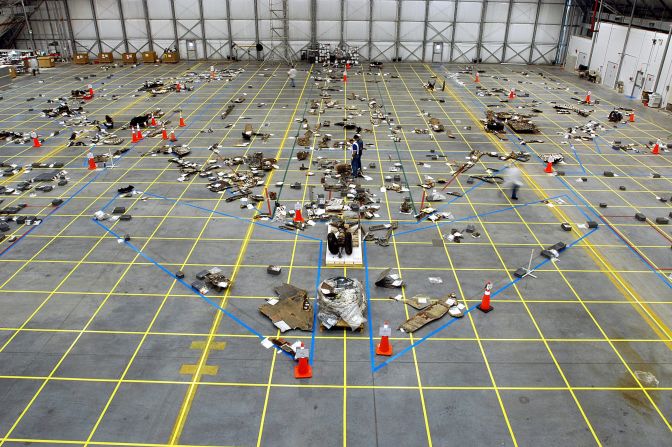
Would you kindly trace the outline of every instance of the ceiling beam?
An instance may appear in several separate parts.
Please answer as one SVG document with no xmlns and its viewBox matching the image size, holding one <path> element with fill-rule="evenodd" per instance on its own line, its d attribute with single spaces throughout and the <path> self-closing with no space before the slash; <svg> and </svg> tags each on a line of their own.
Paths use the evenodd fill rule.
<svg viewBox="0 0 672 447">
<path fill-rule="evenodd" d="M 97 45 L 99 50 L 99 54 L 103 52 L 102 43 L 100 36 L 99 28 L 98 23 L 97 16 L 95 8 L 95 4 L 94 0 L 90 0 L 90 4 L 92 13 L 94 26 L 96 37 Z"/>
<path fill-rule="evenodd" d="M 124 40 L 125 53 L 129 53 L 129 46 L 125 21 L 121 0 L 117 0 L 117 4 L 120 17 L 121 26 L 122 30 L 123 42 Z"/>
<path fill-rule="evenodd" d="M 154 47 L 153 42 L 151 26 L 149 16 L 148 3 L 147 5 L 148 0 L 142 0 L 143 5 L 144 17 L 148 42 L 148 48 L 150 52 L 154 52 Z"/>
</svg>

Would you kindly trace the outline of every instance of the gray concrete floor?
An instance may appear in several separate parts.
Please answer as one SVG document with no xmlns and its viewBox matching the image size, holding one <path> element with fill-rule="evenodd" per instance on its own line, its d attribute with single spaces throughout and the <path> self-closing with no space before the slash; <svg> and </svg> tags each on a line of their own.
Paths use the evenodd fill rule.
<svg viewBox="0 0 672 447">
<path fill-rule="evenodd" d="M 309 445 L 389 445 L 662 446 L 671 440 L 671 238 L 669 227 L 653 222 L 670 213 L 672 166 L 670 151 L 658 156 L 611 150 L 612 139 L 641 144 L 657 138 L 672 142 L 670 116 L 583 81 L 555 67 L 532 67 L 482 66 L 481 85 L 530 92 L 501 109 L 539 100 L 540 142 L 521 147 L 512 133 L 505 142 L 483 132 L 477 122 L 499 98 L 478 96 L 472 78 L 454 66 L 386 63 L 382 75 L 350 72 L 347 86 L 334 82 L 336 101 L 360 109 L 353 112 L 369 147 L 364 156 L 370 181 L 362 182 L 382 199 L 376 223 L 401 222 L 389 247 L 366 245 L 366 267 L 336 268 L 323 265 L 316 239 L 325 238 L 321 223 L 300 234 L 277 230 L 278 223 L 253 221 L 254 212 L 205 189 L 205 180 L 197 177 L 181 182 L 167 155 L 140 156 L 162 141 L 148 138 L 132 146 L 127 132 L 121 133 L 130 149 L 112 168 L 89 172 L 85 167 L 85 147 L 66 147 L 69 131 L 50 138 L 49 133 L 62 128 L 58 121 L 38 116 L 49 97 L 63 96 L 93 80 L 99 94 L 84 107 L 93 119 L 109 114 L 121 122 L 159 106 L 167 113 L 180 106 L 188 123 L 176 135 L 193 149 L 188 159 L 201 163 L 213 156 L 206 148 L 219 142 L 223 155 L 259 152 L 278 158 L 279 168 L 264 180 L 286 206 L 308 198 L 308 185 L 319 187 L 319 174 L 308 178 L 294 155 L 302 117 L 312 124 L 343 119 L 342 109 L 307 114 L 307 102 L 320 96 L 309 76 L 319 69 L 301 64 L 296 89 L 287 84 L 284 65 L 241 61 L 228 66 L 246 69 L 236 80 L 196 83 L 192 92 L 134 96 L 143 80 L 206 71 L 211 63 L 113 68 L 64 66 L 18 80 L 1 95 L 0 129 L 27 132 L 35 129 L 47 137 L 42 149 L 8 143 L 0 144 L 0 161 L 21 166 L 36 162 L 64 162 L 70 182 L 47 193 L 31 191 L 2 197 L 1 207 L 25 202 L 21 214 L 47 217 L 37 228 L 10 223 L 9 233 L 21 239 L 0 244 L 0 446 Z M 411 335 L 393 331 L 394 359 L 370 356 L 383 320 L 397 327 L 415 310 L 388 298 L 394 291 L 369 285 L 371 320 L 364 331 L 289 332 L 283 338 L 303 341 L 313 349 L 313 379 L 294 380 L 291 359 L 261 346 L 259 337 L 278 335 L 257 309 L 282 280 L 314 292 L 318 279 L 343 274 L 366 282 L 387 266 L 398 270 L 407 283 L 403 296 L 456 294 L 470 308 L 479 302 L 485 280 L 494 282 L 493 313 L 470 312 L 463 319 L 438 321 Z M 460 163 L 471 149 L 503 153 L 526 148 L 534 157 L 522 166 L 526 182 L 515 204 L 496 185 L 459 178 L 448 190 L 464 194 L 437 205 L 460 222 L 420 223 L 398 211 L 404 194 L 379 191 L 392 164 L 400 162 L 417 208 L 424 177 L 447 178 L 451 170 L 442 159 L 429 161 L 430 150 Z M 596 142 L 575 142 L 573 151 L 563 138 L 565 128 L 589 121 L 576 115 L 556 115 L 552 102 L 575 104 L 589 88 L 600 102 L 591 117 L 611 128 Z M 221 266 L 235 283 L 227 293 L 207 296 L 227 313 L 212 306 L 166 273 L 184 269 L 188 278 L 210 266 Z M 528 263 L 530 253 L 560 241 L 573 244 L 556 262 L 543 264 L 533 277 L 515 282 L 511 272 Z M 346 99 L 350 93 L 376 99 L 403 129 L 401 142 L 393 143 L 388 127 L 369 124 L 367 101 Z M 131 222 L 106 222 L 110 233 L 91 220 L 92 214 L 110 204 L 126 206 Z M 411 130 L 426 127 L 423 111 L 441 120 L 456 137 L 417 135 Z M 549 176 L 536 154 L 563 152 L 566 176 Z M 636 108 L 637 122 L 613 128 L 605 117 L 617 105 Z M 453 228 L 463 229 L 470 222 L 483 236 L 456 243 L 434 243 Z M 245 122 L 274 134 L 266 142 L 256 138 L 248 148 L 236 147 Z M 116 189 L 128 185 L 162 198 L 117 198 Z M 447 79 L 445 91 L 427 92 L 421 85 L 432 75 Z M 487 167 L 502 168 L 505 163 L 486 157 L 468 174 L 483 174 Z M 245 93 L 247 98 L 224 122 L 219 117 L 233 99 Z M 310 156 L 349 160 L 345 152 L 326 148 Z M 0 179 L 3 185 L 14 186 L 40 169 Z M 650 372 L 660 381 L 658 387 L 637 379 L 636 371 Z M 282 265 L 281 277 L 266 275 L 267 264 Z M 303 183 L 301 190 L 273 186 L 279 181 Z M 332 125 L 328 130 L 337 139 L 353 136 Z M 130 244 L 120 243 L 112 233 L 132 235 Z M 581 227 L 588 219 L 599 222 L 596 232 Z M 634 212 L 644 212 L 650 222 L 635 221 Z M 563 232 L 560 222 L 572 222 L 573 232 Z M 94 74 L 95 78 L 78 82 L 73 76 Z M 66 200 L 60 207 L 50 206 L 54 197 Z M 430 284 L 431 276 L 442 277 L 443 284 Z"/>
</svg>

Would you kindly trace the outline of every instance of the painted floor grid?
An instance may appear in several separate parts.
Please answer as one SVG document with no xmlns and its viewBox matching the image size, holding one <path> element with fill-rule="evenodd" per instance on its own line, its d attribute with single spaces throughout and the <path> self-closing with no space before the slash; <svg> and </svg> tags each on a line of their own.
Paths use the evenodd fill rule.
<svg viewBox="0 0 672 447">
<path fill-rule="evenodd" d="M 218 142 L 222 156 L 262 153 L 279 161 L 255 191 L 277 191 L 279 203 L 289 208 L 322 191 L 319 171 L 310 177 L 301 165 L 312 167 L 319 157 L 349 161 L 350 153 L 332 148 L 311 150 L 307 160 L 296 159 L 303 118 L 312 126 L 330 121 L 321 131 L 340 141 L 354 134 L 332 124 L 343 119 L 344 109 L 327 108 L 312 77 L 322 75 L 320 66 L 300 65 L 295 88 L 290 85 L 284 64 L 241 61 L 216 64 L 217 68 L 243 68 L 235 80 L 194 83 L 192 91 L 153 96 L 136 92 L 145 80 L 206 72 L 212 62 L 117 67 L 104 72 L 100 66 L 63 66 L 16 80 L 0 102 L 0 130 L 28 132 L 34 129 L 45 138 L 42 148 L 0 142 L 0 163 L 21 165 L 62 162 L 70 182 L 49 192 L 32 191 L 0 196 L 0 208 L 25 203 L 18 215 L 42 217 L 40 226 L 11 225 L 0 245 L 0 446 L 301 446 L 317 442 L 322 446 L 591 446 L 664 446 L 672 440 L 672 226 L 656 223 L 656 217 L 672 217 L 672 153 L 613 151 L 612 140 L 643 145 L 657 139 L 672 143 L 671 115 L 649 109 L 552 66 L 482 65 L 481 86 L 530 93 L 504 104 L 495 96 L 478 96 L 473 77 L 454 64 L 385 64 L 382 70 L 350 70 L 347 83 L 333 82 L 332 97 L 363 127 L 365 186 L 381 200 L 378 215 L 363 225 L 399 222 L 388 247 L 364 243 L 364 267 L 325 266 L 324 223 L 296 232 L 280 229 L 278 222 L 254 218 L 267 204 L 250 209 L 206 189 L 207 180 L 196 175 L 182 182 L 169 155 L 144 156 L 164 143 L 157 137 L 131 144 L 129 131 L 119 132 L 129 150 L 110 167 L 87 170 L 85 146 L 67 147 L 70 130 L 39 113 L 51 97 L 65 96 L 92 81 L 97 95 L 83 107 L 92 120 L 112 115 L 118 124 L 159 107 L 168 113 L 181 108 L 187 126 L 175 129 L 178 142 L 192 148 L 186 159 L 201 164 L 216 157 L 209 147 Z M 282 338 L 302 341 L 311 349 L 312 379 L 296 380 L 291 357 L 260 345 L 263 339 L 281 334 L 257 309 L 283 281 L 307 289 L 312 300 L 321 279 L 340 275 L 356 278 L 366 286 L 369 320 L 362 331 L 337 330 L 289 331 Z M 420 222 L 399 210 L 406 196 L 419 211 L 425 177 L 448 178 L 452 170 L 445 161 L 463 162 L 471 149 L 502 154 L 524 149 L 532 158 L 521 166 L 525 182 L 515 203 L 501 185 L 467 178 L 507 166 L 497 158 L 485 157 L 446 189 L 457 194 L 433 205 L 454 215 L 454 221 Z M 522 144 L 511 131 L 503 141 L 481 129 L 487 107 L 509 110 L 538 100 L 539 143 Z M 463 319 L 445 317 L 409 335 L 395 329 L 417 310 L 389 297 L 396 294 L 441 297 L 453 292 L 468 309 Z M 226 292 L 201 295 L 189 287 L 196 273 L 217 265 L 233 280 Z M 555 113 L 553 104 L 575 104 L 590 88 L 597 103 L 590 118 Z M 565 140 L 566 130 L 594 119 L 606 127 L 595 141 Z M 368 102 L 373 99 L 401 130 L 399 142 L 392 141 L 390 127 L 370 123 Z M 392 326 L 393 357 L 375 356 L 378 328 L 387 320 Z M 399 273 L 407 285 L 399 292 L 374 286 L 375 277 L 387 267 Z M 410 193 L 380 190 L 396 162 Z M 540 154 L 563 153 L 565 175 L 548 175 Z M 636 122 L 612 125 L 606 115 L 617 106 L 635 108 Z M 94 221 L 93 213 L 123 205 L 133 220 Z M 246 123 L 271 136 L 238 148 Z M 486 280 L 493 282 L 493 313 L 477 310 Z M 481 234 L 456 243 L 443 240 L 454 229 L 463 230 L 470 223 Z M 451 133 L 417 134 L 413 128 L 427 128 L 426 116 L 438 118 Z M 555 262 L 538 256 L 539 251 L 560 241 L 568 245 Z M 0 178 L 0 185 L 14 187 L 42 170 Z M 528 265 L 532 251 L 535 278 L 517 279 L 512 272 Z M 143 193 L 124 198 L 116 190 L 130 184 Z M 422 85 L 434 75 L 442 88 L 430 93 Z M 241 95 L 245 98 L 224 121 L 220 116 Z M 279 277 L 266 274 L 269 263 L 283 267 Z M 320 101 L 320 110 L 310 113 L 310 101 Z M 560 228 L 563 221 L 573 225 L 569 233 Z M 184 281 L 173 275 L 184 270 Z"/>
</svg>

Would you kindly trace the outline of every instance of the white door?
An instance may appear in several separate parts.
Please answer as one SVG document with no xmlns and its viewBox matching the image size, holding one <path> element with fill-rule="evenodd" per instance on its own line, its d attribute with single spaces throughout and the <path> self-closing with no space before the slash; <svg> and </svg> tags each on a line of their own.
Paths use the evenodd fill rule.
<svg viewBox="0 0 672 447">
<path fill-rule="evenodd" d="M 577 60 L 578 66 L 577 64 L 577 68 L 579 65 L 587 65 L 588 60 L 588 56 L 587 53 L 583 52 L 579 52 Z"/>
<path fill-rule="evenodd" d="M 614 88 L 616 80 L 617 69 L 618 67 L 616 63 L 609 61 L 606 68 L 605 75 L 603 82 L 604 85 L 610 88 Z"/>
<path fill-rule="evenodd" d="M 649 91 L 649 92 L 653 91 L 654 84 L 655 84 L 654 80 L 655 78 L 653 74 L 647 74 L 646 79 L 644 85 L 644 91 Z"/>
</svg>

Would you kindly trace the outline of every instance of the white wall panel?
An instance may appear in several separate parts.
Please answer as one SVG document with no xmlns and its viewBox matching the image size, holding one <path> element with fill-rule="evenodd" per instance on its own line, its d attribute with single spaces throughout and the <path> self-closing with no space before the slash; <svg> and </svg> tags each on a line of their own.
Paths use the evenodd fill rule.
<svg viewBox="0 0 672 447">
<path fill-rule="evenodd" d="M 480 22 L 481 15 L 482 9 L 482 3 L 478 2 L 473 2 L 458 2 L 457 17 L 456 19 L 458 23 L 461 22 Z"/>
<path fill-rule="evenodd" d="M 93 3 L 95 3 L 96 15 L 99 20 L 105 20 L 112 19 L 119 20 L 120 16 L 118 6 L 116 0 L 97 0 Z"/>
<path fill-rule="evenodd" d="M 415 21 L 424 22 L 425 10 L 425 1 L 407 0 L 402 1 L 401 17 L 403 21 L 408 21 L 412 22 Z"/>
<path fill-rule="evenodd" d="M 455 2 L 451 1 L 433 0 L 430 1 L 429 16 L 429 21 L 448 21 L 452 22 L 453 18 Z"/>
<path fill-rule="evenodd" d="M 479 27 L 472 24 L 466 23 L 457 23 L 456 27 L 455 40 L 457 42 L 476 42 L 478 38 Z"/>
<path fill-rule="evenodd" d="M 228 38 L 227 20 L 213 20 L 208 18 L 204 20 L 205 32 L 208 40 L 215 39 L 224 39 Z"/>
<path fill-rule="evenodd" d="M 288 3 L 288 15 L 290 22 L 290 26 L 292 26 L 292 21 L 297 20 L 306 21 L 310 21 L 310 0 L 293 0 Z"/>
<path fill-rule="evenodd" d="M 511 18 L 511 23 L 534 23 L 536 7 L 536 2 L 528 3 L 523 3 L 515 2 L 512 9 Z"/>
<path fill-rule="evenodd" d="M 84 19 L 89 20 L 93 17 L 91 9 L 89 0 L 68 0 L 67 2 L 70 14 L 71 19 Z"/>
<path fill-rule="evenodd" d="M 396 20 L 397 6 L 397 0 L 373 0 L 373 16 L 374 20 L 379 21 L 392 21 Z"/>
<path fill-rule="evenodd" d="M 246 20 L 232 20 L 231 23 L 232 34 L 234 42 L 245 41 L 245 40 L 254 41 L 255 39 L 255 32 L 254 21 Z"/>
<path fill-rule="evenodd" d="M 196 19 L 200 19 L 200 11 L 199 7 L 198 0 L 174 0 L 175 8 L 175 15 L 177 19 L 181 21 L 183 20 Z M 149 0 L 149 4 L 151 4 L 151 0 Z"/>
<path fill-rule="evenodd" d="M 152 20 L 151 25 L 152 35 L 154 39 L 167 39 L 174 40 L 174 32 L 173 25 L 172 21 L 168 20 Z M 179 33 L 179 27 L 178 30 Z"/>
<path fill-rule="evenodd" d="M 144 12 L 141 0 L 121 0 L 124 16 L 127 19 L 140 19 L 144 18 Z"/>
<path fill-rule="evenodd" d="M 170 0 L 147 0 L 148 2 L 149 17 L 152 19 L 172 19 Z M 138 4 L 142 1 L 138 0 Z"/>
<path fill-rule="evenodd" d="M 366 41 L 368 38 L 368 29 L 369 27 L 368 22 L 362 21 L 347 21 L 345 24 L 345 38 L 347 42 L 356 41 Z"/>
<path fill-rule="evenodd" d="M 129 40 L 132 38 L 146 38 L 147 36 L 145 21 L 142 19 L 130 19 L 126 21 L 126 29 Z"/>
<path fill-rule="evenodd" d="M 254 7 L 254 2 L 251 0 L 230 0 L 231 12 L 231 19 L 250 19 L 254 20 L 255 16 Z"/>
<path fill-rule="evenodd" d="M 400 24 L 400 42 L 421 42 L 423 37 L 424 22 L 412 22 L 402 21 Z"/>
<path fill-rule="evenodd" d="M 502 3 L 498 2 L 488 2 L 487 6 L 485 22 L 506 22 L 508 11 L 509 4 L 506 2 Z"/>
<path fill-rule="evenodd" d="M 226 6 L 226 2 L 223 0 L 202 0 L 203 6 L 203 10 L 204 18 L 211 19 L 226 19 L 227 15 Z"/>
<path fill-rule="evenodd" d="M 123 33 L 120 20 L 98 20 L 99 32 L 101 36 L 101 41 L 112 39 L 123 39 Z"/>
<path fill-rule="evenodd" d="M 395 22 L 374 21 L 373 28 L 372 38 L 374 42 L 392 42 L 395 40 L 396 30 Z"/>
<path fill-rule="evenodd" d="M 324 40 L 331 40 L 340 41 L 340 21 L 335 21 L 319 20 L 317 23 L 317 40 L 320 42 Z"/>
<path fill-rule="evenodd" d="M 317 0 L 317 18 L 318 22 L 324 20 L 331 21 L 336 20 L 340 20 L 340 0 Z"/>
<path fill-rule="evenodd" d="M 310 41 L 310 20 L 294 20 L 290 22 L 289 29 L 289 40 L 306 41 Z"/>
<path fill-rule="evenodd" d="M 346 20 L 353 20 L 358 21 L 363 20 L 367 20 L 369 15 L 369 0 L 348 0 L 345 5 L 345 16 Z"/>
</svg>

